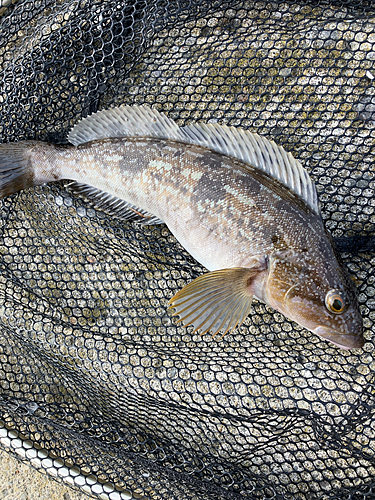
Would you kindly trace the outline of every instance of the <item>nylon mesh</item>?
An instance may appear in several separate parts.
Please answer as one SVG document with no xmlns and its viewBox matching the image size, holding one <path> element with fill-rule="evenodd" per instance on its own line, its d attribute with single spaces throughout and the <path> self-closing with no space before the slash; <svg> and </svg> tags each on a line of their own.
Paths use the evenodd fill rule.
<svg viewBox="0 0 375 500">
<path fill-rule="evenodd" d="M 146 103 L 166 113 L 180 125 L 201 121 L 239 126 L 275 140 L 302 162 L 316 183 L 325 224 L 337 240 L 345 262 L 357 284 L 367 343 L 361 351 L 340 351 L 256 300 L 251 314 L 240 328 L 220 341 L 179 326 L 166 308 L 169 297 L 205 270 L 184 251 L 165 226 L 141 227 L 112 219 L 72 195 L 63 182 L 25 190 L 1 201 L 0 273 L 0 445 L 23 460 L 96 497 L 117 500 L 127 498 L 160 500 L 295 499 L 306 500 L 363 499 L 375 496 L 375 396 L 373 335 L 375 314 L 374 229 L 375 9 L 371 1 L 188 1 L 182 0 L 102 1 L 2 0 L 0 11 L 0 141 L 35 139 L 64 143 L 70 127 L 90 113 L 116 105 Z"/>
</svg>

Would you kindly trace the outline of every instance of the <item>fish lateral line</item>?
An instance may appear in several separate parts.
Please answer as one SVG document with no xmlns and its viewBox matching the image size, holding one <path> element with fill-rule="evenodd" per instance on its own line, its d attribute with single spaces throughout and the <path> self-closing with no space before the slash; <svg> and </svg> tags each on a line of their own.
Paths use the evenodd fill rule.
<svg viewBox="0 0 375 500">
<path fill-rule="evenodd" d="M 170 300 L 182 323 L 192 324 L 195 330 L 203 329 L 214 333 L 231 331 L 244 320 L 250 312 L 253 295 L 309 330 L 342 347 L 358 348 L 363 346 L 363 325 L 353 281 L 335 253 L 321 217 L 315 186 L 303 166 L 281 147 L 266 138 L 242 129 L 214 124 L 197 124 L 181 127 L 162 113 L 145 106 L 123 106 L 94 114 L 78 123 L 68 136 L 73 146 L 58 146 L 38 141 L 22 141 L 12 144 L 0 144 L 0 197 L 8 196 L 25 188 L 63 179 L 70 179 L 75 193 L 86 198 L 96 207 L 114 217 L 142 224 L 159 224 L 164 221 L 177 239 L 192 256 L 211 271 L 211 276 L 203 275 L 187 285 Z M 337 289 L 343 290 L 348 301 L 335 315 L 327 315 L 327 294 Z M 260 255 L 270 259 L 282 240 L 287 246 L 278 266 L 250 263 L 248 267 L 240 267 Z M 150 167 L 150 161 L 168 159 L 169 174 L 164 177 Z M 182 173 L 189 165 L 197 169 L 193 176 Z M 294 250 L 299 248 L 307 250 L 296 257 Z M 291 291 L 282 294 L 287 283 Z M 223 182 L 229 183 L 224 195 Z"/>
</svg>

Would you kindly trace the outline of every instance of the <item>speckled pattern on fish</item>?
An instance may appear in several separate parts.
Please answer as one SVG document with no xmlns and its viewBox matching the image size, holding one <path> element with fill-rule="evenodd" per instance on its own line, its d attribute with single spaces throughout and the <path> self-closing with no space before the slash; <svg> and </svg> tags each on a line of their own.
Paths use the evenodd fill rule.
<svg viewBox="0 0 375 500">
<path fill-rule="evenodd" d="M 213 273 L 205 275 L 186 287 L 173 298 L 171 303 L 184 322 L 204 331 L 230 330 L 242 322 L 250 311 L 251 297 L 255 296 L 302 325 L 343 348 L 362 347 L 362 318 L 358 309 L 354 284 L 338 260 L 323 224 L 316 198 L 315 188 L 301 165 L 281 148 L 263 138 L 247 132 L 220 126 L 199 126 L 181 129 L 161 114 L 147 108 L 129 108 L 125 107 L 96 114 L 76 126 L 70 136 L 75 146 L 57 146 L 36 141 L 0 146 L 0 170 L 3 176 L 2 195 L 27 186 L 62 179 L 70 179 L 104 193 L 98 197 L 111 200 L 111 211 L 123 200 L 138 217 L 142 210 L 165 222 L 182 245 L 202 264 Z M 118 137 L 107 137 L 106 123 L 117 118 L 126 125 L 119 125 Z M 3 159 L 12 156 L 11 171 Z"/>
</svg>

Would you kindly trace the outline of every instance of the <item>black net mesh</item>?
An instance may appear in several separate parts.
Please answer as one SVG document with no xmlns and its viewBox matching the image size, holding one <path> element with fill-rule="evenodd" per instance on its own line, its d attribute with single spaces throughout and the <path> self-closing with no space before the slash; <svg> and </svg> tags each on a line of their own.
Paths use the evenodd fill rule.
<svg viewBox="0 0 375 500">
<path fill-rule="evenodd" d="M 338 242 L 344 259 L 357 283 L 367 342 L 360 351 L 340 351 L 257 301 L 243 326 L 220 341 L 191 334 L 191 328 L 180 327 L 167 311 L 167 300 L 186 283 L 204 271 L 177 242 L 165 226 L 141 228 L 110 218 L 71 194 L 62 183 L 25 190 L 1 201 L 0 247 L 0 445 L 53 476 L 103 499 L 301 499 L 362 499 L 375 497 L 375 359 L 372 338 L 375 317 L 374 232 L 375 8 L 372 1 L 359 1 L 69 0 L 0 0 L 0 140 L 40 139 L 63 143 L 71 126 L 94 111 L 115 105 L 148 103 L 182 124 L 201 121 L 240 126 L 273 139 L 301 160 L 316 183 L 326 225 Z"/>
</svg>

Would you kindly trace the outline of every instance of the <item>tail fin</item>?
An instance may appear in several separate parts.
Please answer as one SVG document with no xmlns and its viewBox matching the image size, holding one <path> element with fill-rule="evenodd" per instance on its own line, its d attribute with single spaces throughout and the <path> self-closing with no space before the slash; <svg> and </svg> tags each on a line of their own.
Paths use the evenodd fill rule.
<svg viewBox="0 0 375 500">
<path fill-rule="evenodd" d="M 21 141 L 17 143 L 8 143 L 0 144 L 0 198 L 8 196 L 20 190 L 24 189 L 33 185 L 33 170 L 28 152 L 30 151 L 30 143 L 25 141 Z"/>
</svg>

